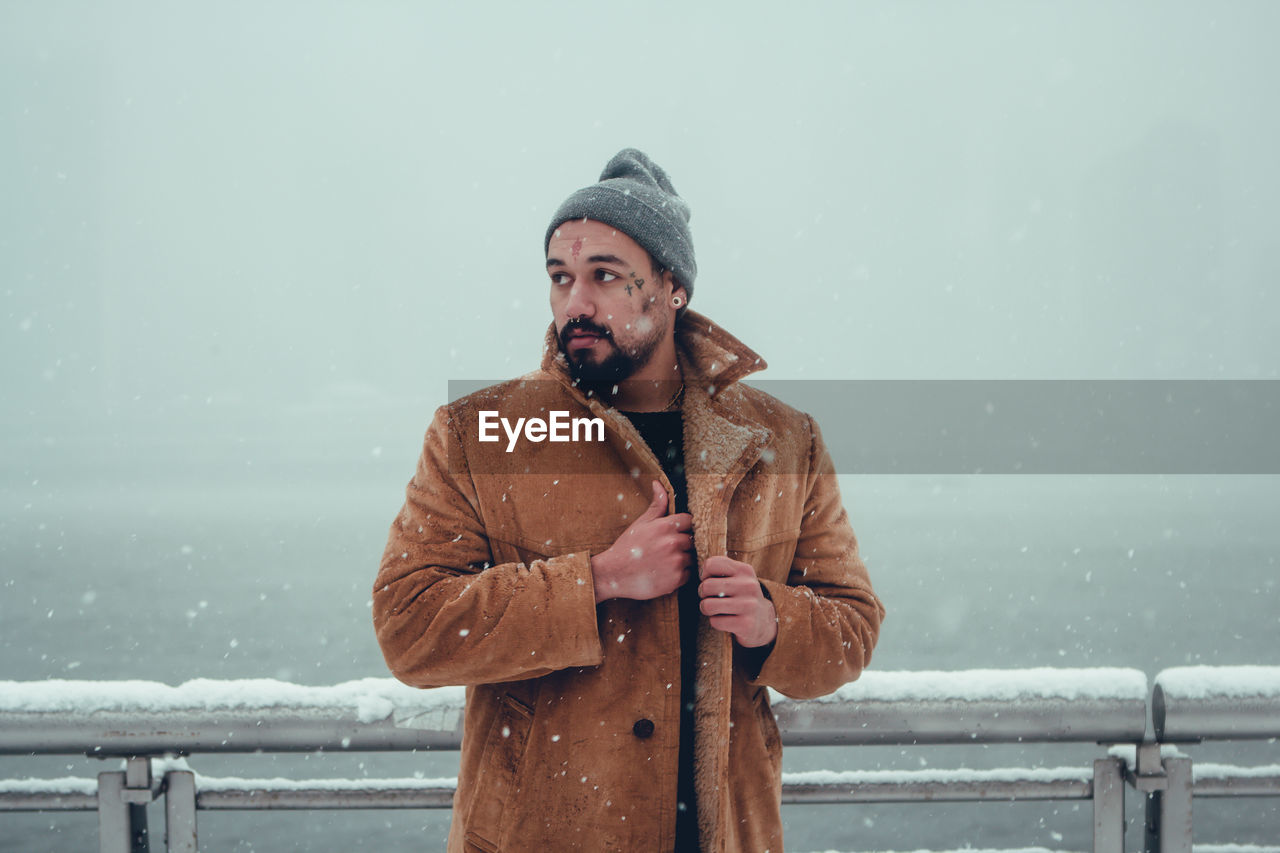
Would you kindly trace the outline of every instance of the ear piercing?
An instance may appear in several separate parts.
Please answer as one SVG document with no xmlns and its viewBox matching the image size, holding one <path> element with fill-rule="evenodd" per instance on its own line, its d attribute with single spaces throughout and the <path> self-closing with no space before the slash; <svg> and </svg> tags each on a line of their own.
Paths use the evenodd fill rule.
<svg viewBox="0 0 1280 853">
<path fill-rule="evenodd" d="M 672 297 L 671 303 L 673 307 L 678 309 L 684 304 L 684 300 L 679 295 Z"/>
</svg>

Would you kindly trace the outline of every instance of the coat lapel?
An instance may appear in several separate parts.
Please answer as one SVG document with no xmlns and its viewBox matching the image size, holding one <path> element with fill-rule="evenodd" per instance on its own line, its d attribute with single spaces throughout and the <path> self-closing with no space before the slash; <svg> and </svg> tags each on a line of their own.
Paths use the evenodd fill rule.
<svg viewBox="0 0 1280 853">
<path fill-rule="evenodd" d="M 727 554 L 728 503 L 744 475 L 754 465 L 771 439 L 771 431 L 741 415 L 735 403 L 742 393 L 734 383 L 745 367 L 756 369 L 764 363 L 748 349 L 746 358 L 722 347 L 712 337 L 704 336 L 686 337 L 680 355 L 685 384 L 684 412 L 685 461 L 696 551 L 700 566 L 710 557 Z M 698 681 L 696 688 L 694 762 L 701 848 L 706 851 L 723 851 L 726 835 L 732 670 L 732 641 L 729 635 L 712 628 L 706 616 L 700 617 L 697 645 Z"/>
</svg>

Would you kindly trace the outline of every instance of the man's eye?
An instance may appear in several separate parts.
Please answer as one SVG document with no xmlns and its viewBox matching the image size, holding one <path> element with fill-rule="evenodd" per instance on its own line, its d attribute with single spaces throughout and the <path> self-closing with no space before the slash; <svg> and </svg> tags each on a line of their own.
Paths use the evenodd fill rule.
<svg viewBox="0 0 1280 853">
<path fill-rule="evenodd" d="M 604 270 L 597 270 L 597 279 L 602 282 L 610 282 L 621 277 Z"/>
<path fill-rule="evenodd" d="M 569 276 L 564 273 L 554 273 L 550 275 L 551 282 L 555 285 L 563 285 L 568 283 Z"/>
</svg>

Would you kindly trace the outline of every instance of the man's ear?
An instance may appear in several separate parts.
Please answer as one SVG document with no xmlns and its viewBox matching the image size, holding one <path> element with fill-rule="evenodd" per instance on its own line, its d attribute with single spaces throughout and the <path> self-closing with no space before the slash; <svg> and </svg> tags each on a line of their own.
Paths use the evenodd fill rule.
<svg viewBox="0 0 1280 853">
<path fill-rule="evenodd" d="M 663 279 L 664 289 L 670 286 L 670 294 L 669 299 L 680 296 L 682 306 L 687 306 L 689 302 L 688 294 L 684 286 L 675 282 L 674 275 L 670 270 L 663 272 Z"/>
</svg>

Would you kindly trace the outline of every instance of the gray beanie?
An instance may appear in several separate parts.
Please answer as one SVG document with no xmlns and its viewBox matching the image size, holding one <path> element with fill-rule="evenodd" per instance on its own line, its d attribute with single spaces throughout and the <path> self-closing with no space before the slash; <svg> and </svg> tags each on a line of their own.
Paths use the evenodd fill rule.
<svg viewBox="0 0 1280 853">
<path fill-rule="evenodd" d="M 575 192 L 556 210 L 544 240 L 544 252 L 557 227 L 567 221 L 587 218 L 612 226 L 630 237 L 673 274 L 691 298 L 697 270 L 689 223 L 691 213 L 688 205 L 676 192 L 666 172 L 641 151 L 628 148 L 617 153 L 605 167 L 598 182 Z"/>
</svg>

